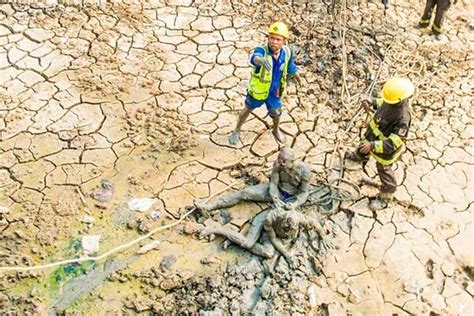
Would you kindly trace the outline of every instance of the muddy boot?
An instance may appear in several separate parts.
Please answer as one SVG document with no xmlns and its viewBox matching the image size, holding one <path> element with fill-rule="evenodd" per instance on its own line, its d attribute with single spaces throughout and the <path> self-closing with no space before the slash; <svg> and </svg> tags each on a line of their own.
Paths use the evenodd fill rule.
<svg viewBox="0 0 474 316">
<path fill-rule="evenodd" d="M 369 207 L 372 211 L 376 211 L 381 210 L 387 208 L 389 204 L 393 197 L 393 193 L 385 193 L 381 192 L 375 197 L 371 199 L 369 203 Z"/>
<path fill-rule="evenodd" d="M 355 162 L 362 162 L 362 158 L 355 152 L 345 152 L 344 156 L 344 160 L 345 159 Z"/>
<path fill-rule="evenodd" d="M 447 38 L 444 34 L 440 33 L 441 34 L 436 34 L 435 37 L 437 41 L 443 41 L 447 39 Z"/>
<path fill-rule="evenodd" d="M 238 141 L 240 138 L 240 132 L 235 130 L 231 133 L 231 134 L 229 138 L 229 143 L 232 145 L 236 145 Z"/>
<path fill-rule="evenodd" d="M 426 28 L 429 26 L 429 22 L 427 25 L 425 22 L 425 24 L 418 22 L 416 22 L 414 26 L 415 29 L 421 29 Z"/>
<path fill-rule="evenodd" d="M 280 143 L 286 143 L 287 139 L 285 135 L 281 132 L 279 128 L 277 130 L 273 130 L 272 133 L 277 141 Z"/>
<path fill-rule="evenodd" d="M 372 186 L 378 188 L 381 186 L 373 179 L 368 176 L 364 175 L 363 175 L 359 178 L 358 183 L 361 185 L 367 185 Z"/>
</svg>

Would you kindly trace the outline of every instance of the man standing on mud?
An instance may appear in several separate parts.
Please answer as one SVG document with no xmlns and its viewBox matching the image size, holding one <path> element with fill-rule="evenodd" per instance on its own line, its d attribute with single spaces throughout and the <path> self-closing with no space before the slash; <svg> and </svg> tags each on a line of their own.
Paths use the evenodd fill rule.
<svg viewBox="0 0 474 316">
<path fill-rule="evenodd" d="M 233 206 L 242 201 L 269 202 L 273 202 L 276 207 L 287 209 L 296 209 L 304 203 L 305 203 L 309 195 L 311 171 L 309 165 L 302 161 L 295 159 L 295 155 L 293 150 L 289 148 L 283 148 L 279 154 L 277 160 L 274 164 L 269 183 L 264 183 L 248 187 L 239 191 L 234 192 L 206 203 L 195 201 L 196 208 L 201 211 L 206 218 L 209 211 Z"/>
<path fill-rule="evenodd" d="M 446 37 L 443 34 L 442 23 L 443 25 L 444 15 L 453 2 L 454 5 L 458 0 L 426 0 L 424 12 L 421 18 L 415 27 L 418 28 L 425 28 L 429 26 L 433 10 L 436 5 L 436 11 L 435 16 L 432 27 L 432 31 L 435 36 L 436 40 L 442 40 Z"/>
<path fill-rule="evenodd" d="M 364 102 L 373 106 L 377 110 L 370 122 L 361 144 L 355 152 L 350 152 L 346 153 L 346 158 L 355 161 L 361 162 L 365 165 L 370 157 L 373 157 L 376 161 L 377 172 L 381 181 L 380 191 L 378 195 L 370 200 L 369 208 L 375 211 L 386 208 L 392 199 L 397 187 L 397 183 L 392 166 L 398 159 L 404 150 L 404 141 L 407 136 L 411 121 L 411 117 L 409 111 L 409 98 L 414 94 L 414 85 L 408 78 L 394 78 L 388 80 L 383 87 L 380 99 L 367 98 Z"/>
<path fill-rule="evenodd" d="M 275 22 L 270 27 L 268 31 L 268 41 L 267 45 L 260 47 L 256 47 L 250 59 L 250 63 L 254 67 L 247 92 L 244 109 L 240 113 L 236 126 L 229 139 L 230 144 L 235 145 L 240 137 L 240 131 L 241 127 L 251 112 L 265 103 L 269 115 L 273 120 L 273 129 L 272 133 L 278 142 L 283 143 L 287 140 L 279 128 L 280 117 L 282 113 L 282 98 L 285 94 L 285 90 L 288 78 L 293 78 L 298 82 L 301 80 L 297 74 L 297 68 L 294 62 L 293 54 L 289 47 L 285 45 L 286 41 L 290 35 L 287 26 L 282 22 Z"/>
</svg>

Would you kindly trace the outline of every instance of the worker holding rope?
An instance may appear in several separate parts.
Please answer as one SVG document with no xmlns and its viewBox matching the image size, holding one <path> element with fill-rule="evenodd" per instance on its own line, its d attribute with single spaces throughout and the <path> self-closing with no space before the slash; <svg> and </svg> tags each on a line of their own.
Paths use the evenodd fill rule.
<svg viewBox="0 0 474 316">
<path fill-rule="evenodd" d="M 288 78 L 293 78 L 298 82 L 301 80 L 297 74 L 297 69 L 294 59 L 293 52 L 285 44 L 289 36 L 288 27 L 282 22 L 275 22 L 270 27 L 268 31 L 268 40 L 267 45 L 260 47 L 256 47 L 250 59 L 250 63 L 254 67 L 247 92 L 244 109 L 240 113 L 236 126 L 229 139 L 230 144 L 235 145 L 240 138 L 240 131 L 241 127 L 251 112 L 265 103 L 269 115 L 273 120 L 273 129 L 272 133 L 278 142 L 282 143 L 286 143 L 286 138 L 282 133 L 279 128 L 280 117 L 282 113 L 282 98 L 285 94 L 285 90 Z"/>
<path fill-rule="evenodd" d="M 370 156 L 376 160 L 376 165 L 378 174 L 381 181 L 380 191 L 378 195 L 370 199 L 369 208 L 375 211 L 386 208 L 392 199 L 396 190 L 397 184 L 392 165 L 397 161 L 404 150 L 404 140 L 406 139 L 410 125 L 411 117 L 409 111 L 409 99 L 413 94 L 415 89 L 413 84 L 408 78 L 399 78 L 395 77 L 388 80 L 382 88 L 380 100 L 368 97 L 363 102 L 366 107 L 371 105 L 376 111 L 371 120 L 360 145 L 356 151 L 346 153 L 346 158 L 366 164 Z"/>
</svg>

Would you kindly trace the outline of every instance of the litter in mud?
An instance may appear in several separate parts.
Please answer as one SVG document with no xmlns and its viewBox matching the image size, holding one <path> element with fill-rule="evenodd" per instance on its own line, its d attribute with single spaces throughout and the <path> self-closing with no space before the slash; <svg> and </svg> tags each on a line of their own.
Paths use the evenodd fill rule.
<svg viewBox="0 0 474 316">
<path fill-rule="evenodd" d="M 144 212 L 148 211 L 156 202 L 157 200 L 154 198 L 136 198 L 129 201 L 128 204 L 129 209 L 133 211 Z"/>
</svg>

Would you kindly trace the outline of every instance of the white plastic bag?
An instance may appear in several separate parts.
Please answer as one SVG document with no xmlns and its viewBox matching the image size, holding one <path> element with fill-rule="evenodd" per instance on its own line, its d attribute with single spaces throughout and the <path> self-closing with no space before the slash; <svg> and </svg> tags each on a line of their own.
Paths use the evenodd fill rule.
<svg viewBox="0 0 474 316">
<path fill-rule="evenodd" d="M 82 248 L 86 255 L 90 255 L 98 251 L 99 249 L 99 241 L 101 237 L 100 235 L 93 235 L 89 236 L 83 236 L 81 242 L 81 244 Z"/>
<path fill-rule="evenodd" d="M 154 198 L 134 198 L 128 202 L 128 206 L 130 210 L 134 211 L 145 212 L 158 200 Z"/>
</svg>

